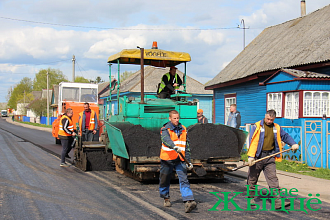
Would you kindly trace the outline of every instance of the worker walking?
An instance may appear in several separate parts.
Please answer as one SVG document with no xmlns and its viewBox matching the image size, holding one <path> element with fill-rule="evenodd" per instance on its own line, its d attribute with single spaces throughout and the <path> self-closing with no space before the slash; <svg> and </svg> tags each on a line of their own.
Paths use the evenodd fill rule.
<svg viewBox="0 0 330 220">
<path fill-rule="evenodd" d="M 72 148 L 71 144 L 72 144 L 74 139 L 72 138 L 77 134 L 74 132 L 73 121 L 72 123 L 73 110 L 70 108 L 68 108 L 61 118 L 59 126 L 59 129 L 58 136 L 61 141 L 62 149 L 61 158 L 61 162 L 60 166 L 64 167 L 69 165 L 65 162 L 65 158 L 67 157 L 70 158 L 70 156 L 68 155 Z"/>
<path fill-rule="evenodd" d="M 97 132 L 98 124 L 98 120 L 96 112 L 94 110 L 90 109 L 89 103 L 85 102 L 87 103 L 84 103 L 84 111 L 79 114 L 79 118 L 78 122 L 79 122 L 80 133 L 82 137 L 82 141 L 93 141 L 93 138 L 94 136 Z"/>
<path fill-rule="evenodd" d="M 186 127 L 179 123 L 179 114 L 175 109 L 169 112 L 169 120 L 161 129 L 161 134 L 162 146 L 160 156 L 161 161 L 159 190 L 160 192 L 160 197 L 164 199 L 164 206 L 169 207 L 171 206 L 169 190 L 170 188 L 170 182 L 173 170 L 175 170 L 179 179 L 181 193 L 183 201 L 185 204 L 185 213 L 191 212 L 191 211 L 196 208 L 197 204 L 194 200 L 193 193 L 190 186 L 187 176 L 187 169 L 191 170 L 193 167 L 192 163 L 190 163 L 190 153 L 189 142 L 187 136 L 187 132 Z M 189 163 L 189 166 L 186 165 L 183 158 L 178 154 L 180 153 L 186 158 Z"/>
<path fill-rule="evenodd" d="M 299 149 L 299 145 L 294 141 L 292 137 L 283 130 L 279 125 L 274 122 L 276 115 L 276 111 L 274 110 L 267 111 L 263 120 L 257 122 L 252 128 L 250 132 L 250 146 L 247 154 L 248 158 L 249 169 L 248 174 L 247 183 L 250 190 L 254 190 L 257 184 L 259 175 L 263 170 L 268 186 L 278 193 L 280 188 L 278 179 L 276 173 L 276 166 L 275 161 L 282 161 L 282 155 L 280 154 L 275 157 L 268 158 L 257 163 L 255 163 L 255 159 L 259 159 L 278 152 L 282 151 L 282 146 L 281 141 L 291 146 L 293 151 Z M 280 210 L 282 206 L 280 199 L 275 199 L 275 208 Z M 254 196 L 250 196 L 252 199 L 250 203 L 251 205 L 255 205 Z M 286 203 L 285 206 L 289 205 L 291 203 Z M 279 194 L 275 198 L 280 198 Z M 277 195 L 275 191 L 273 195 Z"/>
<path fill-rule="evenodd" d="M 239 128 L 241 124 L 241 116 L 239 111 L 237 111 L 237 105 L 235 104 L 231 104 L 230 107 L 230 112 L 228 116 L 228 118 L 227 125 L 235 128 L 239 129 Z"/>
<path fill-rule="evenodd" d="M 203 110 L 202 109 L 198 109 L 197 112 L 198 123 L 200 123 L 204 124 L 208 123 L 208 119 L 203 115 Z"/>
<path fill-rule="evenodd" d="M 169 73 L 164 74 L 162 78 L 162 80 L 159 86 L 159 88 L 157 92 L 159 96 L 159 98 L 165 99 L 166 98 L 170 98 L 170 95 L 175 94 L 176 90 L 178 90 L 181 85 L 182 85 L 182 81 L 180 77 L 176 72 L 177 68 L 175 66 L 171 66 L 170 69 Z"/>
</svg>

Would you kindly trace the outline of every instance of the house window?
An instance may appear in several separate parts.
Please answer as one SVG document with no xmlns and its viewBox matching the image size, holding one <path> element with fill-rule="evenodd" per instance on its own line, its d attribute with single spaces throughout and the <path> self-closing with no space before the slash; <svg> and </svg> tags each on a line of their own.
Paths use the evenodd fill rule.
<svg viewBox="0 0 330 220">
<path fill-rule="evenodd" d="M 290 119 L 298 119 L 299 113 L 299 92 L 291 92 L 285 94 L 285 118 Z"/>
<path fill-rule="evenodd" d="M 229 95 L 225 95 L 225 125 L 227 122 L 230 111 L 230 105 L 232 104 L 236 104 L 236 94 L 233 94 Z"/>
<path fill-rule="evenodd" d="M 272 109 L 276 111 L 276 117 L 282 117 L 282 93 L 268 93 L 267 102 L 267 110 L 271 110 Z"/>
<path fill-rule="evenodd" d="M 322 117 L 325 113 L 328 117 L 330 114 L 330 105 L 329 107 L 330 99 L 330 92 L 312 91 L 306 91 L 304 92 L 303 107 L 304 105 L 303 116 L 306 117 Z"/>
</svg>

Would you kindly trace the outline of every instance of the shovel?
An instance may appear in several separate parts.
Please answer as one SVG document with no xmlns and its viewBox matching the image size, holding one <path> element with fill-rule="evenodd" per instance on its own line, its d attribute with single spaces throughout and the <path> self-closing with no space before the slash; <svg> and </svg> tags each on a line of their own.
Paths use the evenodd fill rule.
<svg viewBox="0 0 330 220">
<path fill-rule="evenodd" d="M 192 172 L 198 176 L 205 176 L 207 173 L 205 169 L 201 167 L 194 167 L 192 170 Z M 181 152 L 179 153 L 180 155 L 184 160 L 189 167 L 189 162 L 187 160 L 183 155 Z"/>
<path fill-rule="evenodd" d="M 259 162 L 266 159 L 270 158 L 279 154 L 281 154 L 288 151 L 292 150 L 292 148 L 289 149 L 285 150 L 284 150 L 280 152 L 269 155 L 265 157 L 261 158 L 257 160 L 255 160 L 255 163 Z M 248 164 L 243 164 L 245 165 L 242 165 L 231 170 L 228 171 L 235 171 L 244 167 L 248 166 Z"/>
</svg>

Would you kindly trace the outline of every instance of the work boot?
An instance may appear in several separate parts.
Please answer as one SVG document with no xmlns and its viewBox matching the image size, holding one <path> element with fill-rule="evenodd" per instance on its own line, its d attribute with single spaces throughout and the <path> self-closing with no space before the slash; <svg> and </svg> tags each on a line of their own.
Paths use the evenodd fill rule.
<svg viewBox="0 0 330 220">
<path fill-rule="evenodd" d="M 171 204 L 170 199 L 164 199 L 164 207 L 171 207 Z"/>
<path fill-rule="evenodd" d="M 197 203 L 193 200 L 189 200 L 191 201 L 187 201 L 185 204 L 185 211 L 186 213 L 190 213 L 191 211 L 197 207 Z"/>
<path fill-rule="evenodd" d="M 61 163 L 60 166 L 63 167 L 67 167 L 70 166 L 66 163 Z"/>
<path fill-rule="evenodd" d="M 275 200 L 275 209 L 281 209 L 282 207 L 282 202 L 280 198 L 279 198 Z M 290 206 L 290 201 L 285 201 L 284 205 L 285 207 Z"/>
</svg>

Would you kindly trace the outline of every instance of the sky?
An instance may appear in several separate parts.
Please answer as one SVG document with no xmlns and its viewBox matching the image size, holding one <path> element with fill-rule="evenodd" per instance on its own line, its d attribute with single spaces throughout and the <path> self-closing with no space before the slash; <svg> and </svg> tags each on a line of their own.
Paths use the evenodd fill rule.
<svg viewBox="0 0 330 220">
<path fill-rule="evenodd" d="M 204 1 L 190 0 L 128 0 L 124 1 L 120 0 L 28 0 L 0 0 L 0 102 L 6 102 L 8 91 L 18 83 L 24 77 L 34 78 L 41 69 L 51 68 L 61 70 L 68 80 L 72 81 L 72 55 L 76 57 L 75 75 L 95 80 L 98 75 L 105 81 L 109 81 L 109 68 L 107 64 L 108 57 L 125 49 L 133 49 L 137 47 L 152 48 L 152 41 L 157 41 L 159 49 L 189 53 L 192 61 L 187 64 L 187 74 L 203 84 L 212 79 L 243 50 L 244 35 L 245 34 L 245 47 L 266 28 L 275 25 L 300 17 L 300 0 L 208 0 Z M 306 0 L 306 8 L 307 14 L 319 9 L 329 4 L 329 0 Z M 141 67 L 137 65 L 121 65 L 120 71 L 136 71 Z M 179 64 L 177 69 L 184 71 L 184 64 Z M 112 71 L 117 72 L 117 67 L 113 66 Z"/>
</svg>

